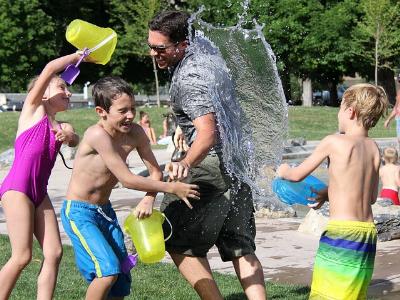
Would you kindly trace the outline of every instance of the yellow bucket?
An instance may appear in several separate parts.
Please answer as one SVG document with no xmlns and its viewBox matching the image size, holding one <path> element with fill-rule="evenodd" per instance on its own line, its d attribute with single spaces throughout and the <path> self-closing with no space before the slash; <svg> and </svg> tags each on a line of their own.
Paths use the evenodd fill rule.
<svg viewBox="0 0 400 300">
<path fill-rule="evenodd" d="M 134 244 L 140 260 L 145 263 L 156 263 L 163 259 L 165 255 L 165 241 L 169 239 L 172 234 L 172 228 L 171 224 L 164 214 L 154 209 L 150 217 L 143 219 L 139 219 L 131 213 L 126 219 L 123 226 L 126 233 L 130 235 Z M 171 234 L 164 240 L 162 225 L 165 219 L 171 227 Z"/>
<path fill-rule="evenodd" d="M 68 26 L 66 32 L 66 37 L 67 41 L 82 51 L 85 47 L 89 49 L 89 56 L 96 63 L 104 65 L 110 60 L 113 53 L 115 49 L 117 41 L 117 35 L 113 29 L 100 27 L 79 19 L 74 19 Z"/>
</svg>

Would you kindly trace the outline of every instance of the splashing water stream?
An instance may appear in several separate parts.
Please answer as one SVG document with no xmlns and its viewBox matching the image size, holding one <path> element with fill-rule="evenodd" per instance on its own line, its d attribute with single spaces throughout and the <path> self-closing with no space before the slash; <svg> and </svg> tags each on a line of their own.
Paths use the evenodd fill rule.
<svg viewBox="0 0 400 300">
<path fill-rule="evenodd" d="M 238 26 L 225 28 L 215 27 L 199 19 L 202 9 L 192 16 L 189 22 L 196 28 L 196 36 L 192 37 L 188 50 L 198 54 L 197 64 L 202 64 L 201 70 L 215 70 L 203 75 L 215 77 L 209 82 L 217 82 L 208 87 L 216 111 L 219 133 L 222 143 L 223 161 L 230 175 L 235 177 L 246 183 L 251 187 L 257 208 L 266 207 L 272 210 L 286 210 L 287 206 L 278 200 L 271 190 L 271 181 L 274 175 L 273 169 L 281 160 L 283 149 L 283 144 L 287 134 L 287 107 L 273 52 L 263 35 L 261 26 L 254 21 L 255 29 L 250 30 L 241 28 L 244 16 L 239 16 Z M 248 6 L 248 1 L 243 4 L 244 9 Z M 191 68 L 196 68 L 196 64 L 192 64 Z"/>
</svg>

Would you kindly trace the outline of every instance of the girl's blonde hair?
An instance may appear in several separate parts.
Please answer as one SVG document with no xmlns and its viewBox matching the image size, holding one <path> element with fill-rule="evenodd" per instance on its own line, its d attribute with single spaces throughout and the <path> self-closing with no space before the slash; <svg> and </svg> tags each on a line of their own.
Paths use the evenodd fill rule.
<svg viewBox="0 0 400 300">
<path fill-rule="evenodd" d="M 388 103 L 388 99 L 384 89 L 380 86 L 364 83 L 366 84 L 357 84 L 352 86 L 347 89 L 343 95 L 343 101 L 345 106 L 353 108 L 356 114 L 358 121 L 362 123 L 363 127 L 368 130 L 376 125 L 381 116 L 385 115 L 387 113 Z"/>
<path fill-rule="evenodd" d="M 387 163 L 397 163 L 398 159 L 398 153 L 396 149 L 392 147 L 388 147 L 384 149 L 383 154 L 384 161 Z"/>
<path fill-rule="evenodd" d="M 39 77 L 39 75 L 38 75 L 36 76 L 35 76 L 31 79 L 29 83 L 28 82 L 27 91 L 28 93 L 32 90 L 36 83 Z M 60 76 L 58 75 L 53 75 L 50 81 L 51 81 L 55 78 L 60 78 Z"/>
</svg>

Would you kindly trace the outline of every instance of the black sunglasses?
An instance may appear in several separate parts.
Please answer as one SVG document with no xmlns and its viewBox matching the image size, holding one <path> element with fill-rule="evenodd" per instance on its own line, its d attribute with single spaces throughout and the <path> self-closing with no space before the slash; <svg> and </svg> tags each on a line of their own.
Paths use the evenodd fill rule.
<svg viewBox="0 0 400 300">
<path fill-rule="evenodd" d="M 148 47 L 152 50 L 158 53 L 162 53 L 166 51 L 169 48 L 177 45 L 180 42 L 178 42 L 168 45 L 152 45 L 148 43 Z"/>
</svg>

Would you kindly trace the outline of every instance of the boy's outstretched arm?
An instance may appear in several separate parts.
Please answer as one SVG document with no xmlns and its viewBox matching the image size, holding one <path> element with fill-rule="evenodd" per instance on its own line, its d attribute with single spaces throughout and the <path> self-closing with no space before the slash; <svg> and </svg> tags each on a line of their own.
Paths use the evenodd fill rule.
<svg viewBox="0 0 400 300">
<path fill-rule="evenodd" d="M 277 176 L 287 180 L 296 182 L 302 180 L 310 174 L 322 163 L 325 158 L 329 156 L 329 151 L 332 140 L 332 136 L 328 136 L 323 139 L 315 149 L 311 155 L 302 162 L 299 166 L 292 168 L 287 164 L 283 164 L 279 166 L 276 172 Z"/>
<path fill-rule="evenodd" d="M 133 174 L 130 171 L 118 152 L 115 148 L 112 140 L 107 132 L 99 126 L 95 126 L 95 127 L 88 129 L 85 135 L 87 142 L 94 150 L 98 152 L 106 166 L 110 171 L 121 183 L 126 188 L 155 193 L 159 192 L 170 193 L 177 195 L 181 199 L 188 203 L 188 198 L 199 199 L 198 185 L 180 183 L 182 182 L 174 182 L 168 183 L 147 178 Z"/>
<path fill-rule="evenodd" d="M 134 133 L 138 141 L 138 145 L 136 149 L 139 155 L 146 167 L 149 172 L 149 177 L 154 180 L 162 181 L 162 173 L 159 166 L 157 161 L 153 153 L 148 139 L 146 135 L 143 130 L 134 130 Z M 139 203 L 136 207 L 134 213 L 136 217 L 141 218 L 145 218 L 151 215 L 155 199 L 157 193 L 147 192 L 143 199 Z"/>
</svg>

